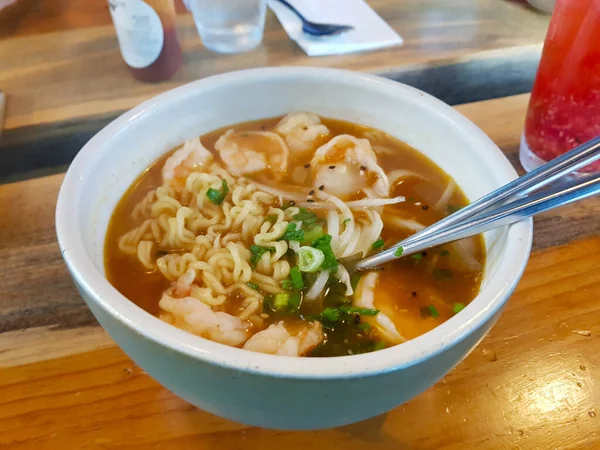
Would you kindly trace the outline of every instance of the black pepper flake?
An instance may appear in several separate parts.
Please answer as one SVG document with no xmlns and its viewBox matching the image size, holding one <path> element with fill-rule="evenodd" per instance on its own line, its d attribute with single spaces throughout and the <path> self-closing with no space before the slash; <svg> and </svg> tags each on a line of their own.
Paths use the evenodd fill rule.
<svg viewBox="0 0 600 450">
<path fill-rule="evenodd" d="M 319 190 L 322 190 L 320 191 L 324 190 L 325 186 L 324 188 L 324 185 L 320 185 L 322 186 L 319 186 Z"/>
<path fill-rule="evenodd" d="M 356 314 L 354 317 L 354 322 L 355 324 L 359 324 L 361 320 L 360 319 L 360 315 Z"/>
<path fill-rule="evenodd" d="M 411 293 L 412 297 L 416 297 L 417 296 L 417 292 L 416 291 L 412 291 Z"/>
<path fill-rule="evenodd" d="M 290 206 L 294 206 L 295 205 L 295 201 L 294 200 L 290 200 L 289 203 Z"/>
<path fill-rule="evenodd" d="M 262 131 L 266 130 L 266 126 L 265 125 L 261 125 L 260 127 Z"/>
<path fill-rule="evenodd" d="M 335 169 L 336 166 L 335 165 L 331 165 L 330 164 L 329 169 Z"/>
<path fill-rule="evenodd" d="M 368 169 L 363 165 L 361 165 L 360 168 L 360 170 L 365 171 Z"/>
<path fill-rule="evenodd" d="M 428 252 L 424 251 L 420 253 L 423 255 L 421 256 L 426 257 L 427 255 L 427 253 Z"/>
<path fill-rule="evenodd" d="M 315 191 L 313 190 L 312 189 L 309 193 L 310 196 L 314 195 Z"/>
<path fill-rule="evenodd" d="M 307 202 L 311 202 L 310 203 L 314 202 L 314 199 L 309 199 L 311 198 L 307 199 Z"/>
<path fill-rule="evenodd" d="M 425 205 L 423 205 L 422 208 L 424 210 L 428 210 L 429 208 L 429 206 Z"/>
<path fill-rule="evenodd" d="M 309 165 L 308 163 L 304 165 L 304 168 L 309 168 L 310 167 L 310 163 Z"/>
</svg>

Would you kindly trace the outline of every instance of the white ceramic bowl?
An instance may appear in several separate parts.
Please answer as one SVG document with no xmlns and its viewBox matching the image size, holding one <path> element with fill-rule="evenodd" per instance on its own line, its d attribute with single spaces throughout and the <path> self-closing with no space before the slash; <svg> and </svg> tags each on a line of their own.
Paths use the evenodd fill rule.
<svg viewBox="0 0 600 450">
<path fill-rule="evenodd" d="M 472 123 L 450 107 L 427 94 L 404 85 L 373 76 L 337 70 L 309 68 L 273 68 L 236 72 L 203 79 L 164 93 L 122 115 L 93 137 L 79 153 L 66 174 L 59 196 L 56 214 L 57 235 L 64 259 L 84 300 L 100 323 L 131 358 L 170 391 L 208 412 L 247 424 L 281 429 L 313 429 L 344 425 L 382 414 L 424 391 L 457 365 L 489 331 L 521 276 L 529 254 L 533 229 L 529 220 L 485 235 L 488 257 L 481 293 L 459 314 L 433 330 L 405 344 L 368 354 L 329 358 L 293 358 L 254 353 L 205 340 L 168 325 L 129 301 L 107 282 L 104 275 L 103 252 L 106 227 L 117 201 L 141 172 L 166 151 L 185 140 L 229 124 L 281 115 L 293 110 L 306 110 L 325 116 L 377 127 L 415 146 L 446 170 L 472 200 L 515 178 L 516 172 L 494 143 Z"/>
</svg>

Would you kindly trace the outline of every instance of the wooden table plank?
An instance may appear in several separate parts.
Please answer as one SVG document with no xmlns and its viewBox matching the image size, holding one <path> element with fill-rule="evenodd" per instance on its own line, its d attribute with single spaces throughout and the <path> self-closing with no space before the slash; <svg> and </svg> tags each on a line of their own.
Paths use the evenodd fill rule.
<svg viewBox="0 0 600 450">
<path fill-rule="evenodd" d="M 205 49 L 199 39 L 191 18 L 188 14 L 179 17 L 178 31 L 184 51 L 184 66 L 172 80 L 157 84 L 142 84 L 130 76 L 118 51 L 113 25 L 108 25 L 4 39 L 0 41 L 0 86 L 8 95 L 6 130 L 46 123 L 79 119 L 115 113 L 133 106 L 163 90 L 177 86 L 185 82 L 217 73 L 244 68 L 282 65 L 336 67 L 384 74 L 393 78 L 397 73 L 417 67 L 427 67 L 466 61 L 483 57 L 489 52 L 497 51 L 507 55 L 527 49 L 538 52 L 547 27 L 548 18 L 516 3 L 493 0 L 455 0 L 451 2 L 440 0 L 405 0 L 400 4 L 395 0 L 372 0 L 369 4 L 405 38 L 404 46 L 363 54 L 309 58 L 289 39 L 273 15 L 269 12 L 263 45 L 249 53 L 231 56 L 217 55 Z"/>
<path fill-rule="evenodd" d="M 463 363 L 423 394 L 387 414 L 359 424 L 315 432 L 283 432 L 253 428 L 214 417 L 185 403 L 157 384 L 116 347 L 109 337 L 95 324 L 67 275 L 54 236 L 53 212 L 62 174 L 33 180 L 0 186 L 0 208 L 5 216 L 0 223 L 0 280 L 5 288 L 0 295 L 0 387 L 0 444 L 14 449 L 99 448 L 224 449 L 253 448 L 294 450 L 311 446 L 334 449 L 493 449 L 600 448 L 599 424 L 600 402 L 600 356 L 598 349 L 600 314 L 600 199 L 592 198 L 536 218 L 534 251 L 523 278 L 495 328 Z M 515 161 L 528 95 L 464 105 L 457 108 L 490 135 L 511 160 Z M 589 337 L 576 331 L 590 331 Z"/>
</svg>

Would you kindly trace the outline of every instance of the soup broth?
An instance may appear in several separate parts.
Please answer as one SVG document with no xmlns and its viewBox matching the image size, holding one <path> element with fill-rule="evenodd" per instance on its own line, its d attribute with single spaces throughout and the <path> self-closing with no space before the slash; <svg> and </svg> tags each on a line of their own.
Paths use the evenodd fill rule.
<svg viewBox="0 0 600 450">
<path fill-rule="evenodd" d="M 378 271 L 347 274 L 339 260 L 347 256 L 374 254 L 390 246 L 468 204 L 464 193 L 444 171 L 411 146 L 376 129 L 304 113 L 293 113 L 287 116 L 244 123 L 216 130 L 165 155 L 144 172 L 124 195 L 114 211 L 105 240 L 105 266 L 107 278 L 123 295 L 148 312 L 201 337 L 250 350 L 290 356 L 338 356 L 373 351 L 401 343 L 425 333 L 461 311 L 478 293 L 485 261 L 484 243 L 480 235 L 391 262 Z"/>
</svg>

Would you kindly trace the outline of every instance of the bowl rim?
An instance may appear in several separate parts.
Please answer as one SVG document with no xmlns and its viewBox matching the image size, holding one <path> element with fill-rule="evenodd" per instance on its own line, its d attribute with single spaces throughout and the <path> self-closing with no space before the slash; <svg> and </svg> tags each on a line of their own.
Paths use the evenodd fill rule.
<svg viewBox="0 0 600 450">
<path fill-rule="evenodd" d="M 533 221 L 527 220 L 511 225 L 507 232 L 507 239 L 498 273 L 506 271 L 506 276 L 493 279 L 463 311 L 430 331 L 405 343 L 375 352 L 357 355 L 317 358 L 284 357 L 253 352 L 220 344 L 188 333 L 162 321 L 139 307 L 118 292 L 95 266 L 85 249 L 79 224 L 78 207 L 83 186 L 86 181 L 85 173 L 91 170 L 109 147 L 110 140 L 128 129 L 132 122 L 142 120 L 156 110 L 178 101 L 190 93 L 212 89 L 227 84 L 234 85 L 268 78 L 270 82 L 297 77 L 318 82 L 321 77 L 332 77 L 350 83 L 359 83 L 367 88 L 400 93 L 436 112 L 460 128 L 469 139 L 478 141 L 487 158 L 498 170 L 498 176 L 507 182 L 516 177 L 516 172 L 508 160 L 486 134 L 455 109 L 430 95 L 409 86 L 373 75 L 343 70 L 312 67 L 279 67 L 250 69 L 211 76 L 171 89 L 125 112 L 96 134 L 76 155 L 65 176 L 59 193 L 56 210 L 56 230 L 61 253 L 74 280 L 94 303 L 127 328 L 159 345 L 202 361 L 223 367 L 264 376 L 301 379 L 342 379 L 366 377 L 389 372 L 414 365 L 454 346 L 486 323 L 500 310 L 511 294 L 525 269 L 532 242 Z"/>
</svg>

